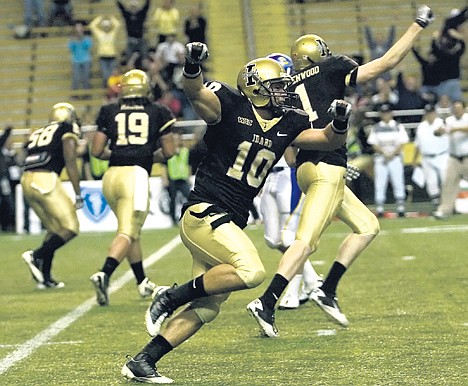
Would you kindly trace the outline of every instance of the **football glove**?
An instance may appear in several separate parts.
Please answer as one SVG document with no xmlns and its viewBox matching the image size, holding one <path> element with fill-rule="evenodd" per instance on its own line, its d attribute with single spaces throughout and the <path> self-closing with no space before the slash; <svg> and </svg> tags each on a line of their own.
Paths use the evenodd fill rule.
<svg viewBox="0 0 468 386">
<path fill-rule="evenodd" d="M 208 49 L 206 44 L 197 42 L 193 42 L 195 43 L 188 43 L 186 46 L 186 52 L 185 57 L 187 61 L 188 62 L 192 64 L 199 64 L 206 60 L 208 58 L 209 54 Z"/>
<path fill-rule="evenodd" d="M 351 164 L 347 163 L 347 168 L 345 174 L 345 178 L 347 181 L 351 181 L 355 180 L 359 177 L 361 173 L 359 168 Z"/>
<path fill-rule="evenodd" d="M 82 198 L 81 195 L 76 195 L 75 200 L 75 209 L 78 209 L 76 210 L 83 208 L 84 204 L 83 196 Z"/>
<path fill-rule="evenodd" d="M 343 122 L 348 120 L 352 110 L 351 104 L 343 100 L 339 100 L 337 99 L 333 101 L 328 110 L 328 115 L 332 118 L 338 121 L 342 121 Z"/>
<path fill-rule="evenodd" d="M 423 28 L 425 28 L 434 21 L 435 18 L 431 9 L 431 8 L 425 5 L 423 5 L 418 8 L 416 15 L 415 22 L 421 26 Z"/>
</svg>

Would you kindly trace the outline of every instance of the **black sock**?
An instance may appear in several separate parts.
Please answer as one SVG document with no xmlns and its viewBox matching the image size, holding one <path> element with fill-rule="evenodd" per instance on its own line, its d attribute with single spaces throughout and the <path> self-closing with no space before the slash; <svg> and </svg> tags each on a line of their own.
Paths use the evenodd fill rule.
<svg viewBox="0 0 468 386">
<path fill-rule="evenodd" d="M 161 335 L 158 335 L 150 341 L 140 352 L 135 358 L 137 360 L 141 359 L 141 357 L 146 357 L 144 358 L 153 368 L 157 362 L 165 355 L 170 352 L 173 348 L 171 344 Z"/>
<path fill-rule="evenodd" d="M 203 275 L 202 275 L 180 286 L 175 287 L 168 290 L 167 293 L 168 298 L 170 299 L 175 307 L 179 307 L 193 300 L 203 297 L 210 296 L 205 292 L 203 280 Z"/>
<path fill-rule="evenodd" d="M 49 240 L 43 242 L 42 246 L 34 251 L 33 254 L 34 258 L 37 259 L 42 260 L 42 271 L 44 275 L 45 279 L 50 279 L 50 275 L 52 263 L 55 251 L 66 243 L 64 239 L 54 233 Z"/>
<path fill-rule="evenodd" d="M 106 260 L 101 271 L 105 273 L 110 277 L 119 265 L 120 263 L 118 260 L 112 257 L 108 256 L 106 259 Z"/>
<path fill-rule="evenodd" d="M 274 309 L 278 300 L 285 289 L 289 283 L 289 282 L 286 278 L 279 274 L 275 274 L 270 284 L 264 294 L 260 298 L 267 307 L 271 309 Z"/>
<path fill-rule="evenodd" d="M 322 291 L 328 294 L 335 295 L 337 286 L 339 281 L 347 269 L 345 266 L 338 262 L 334 262 L 334 263 L 330 270 L 326 279 L 321 287 Z"/>
<path fill-rule="evenodd" d="M 146 277 L 144 271 L 142 261 L 141 261 L 131 264 L 131 267 L 137 282 L 137 285 L 139 285 L 145 278 Z"/>
</svg>

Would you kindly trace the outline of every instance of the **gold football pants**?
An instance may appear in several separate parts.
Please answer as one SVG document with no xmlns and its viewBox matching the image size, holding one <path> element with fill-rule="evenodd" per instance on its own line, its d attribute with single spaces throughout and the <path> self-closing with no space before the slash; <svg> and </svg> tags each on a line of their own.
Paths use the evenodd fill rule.
<svg viewBox="0 0 468 386">
<path fill-rule="evenodd" d="M 62 228 L 77 234 L 79 233 L 79 224 L 75 208 L 72 200 L 66 192 L 61 183 L 58 175 L 53 172 L 41 172 L 25 171 L 21 178 L 21 183 L 25 198 L 33 209 L 47 230 L 52 233 L 58 233 Z"/>
</svg>

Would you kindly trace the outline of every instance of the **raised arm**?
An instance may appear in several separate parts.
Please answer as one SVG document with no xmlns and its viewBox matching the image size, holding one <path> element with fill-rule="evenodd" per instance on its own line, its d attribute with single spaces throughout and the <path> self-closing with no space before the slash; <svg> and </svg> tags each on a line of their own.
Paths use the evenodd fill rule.
<svg viewBox="0 0 468 386">
<path fill-rule="evenodd" d="M 221 105 L 219 100 L 215 93 L 204 85 L 200 63 L 204 61 L 208 56 L 208 50 L 206 45 L 202 43 L 190 43 L 186 45 L 186 53 L 185 57 L 186 61 L 184 66 L 182 83 L 184 91 L 198 116 L 208 123 L 215 123 L 220 119 L 221 113 Z"/>
<path fill-rule="evenodd" d="M 361 84 L 376 78 L 381 74 L 394 68 L 407 54 L 424 28 L 428 26 L 433 20 L 432 10 L 426 6 L 422 6 L 417 10 L 416 19 L 404 34 L 383 56 L 365 64 L 359 67 L 357 71 L 357 76 L 356 80 L 357 84 Z"/>
</svg>

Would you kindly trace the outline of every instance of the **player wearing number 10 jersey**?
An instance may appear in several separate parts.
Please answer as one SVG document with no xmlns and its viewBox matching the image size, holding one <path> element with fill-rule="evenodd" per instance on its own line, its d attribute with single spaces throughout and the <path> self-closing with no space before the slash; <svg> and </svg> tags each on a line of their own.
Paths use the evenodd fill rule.
<svg viewBox="0 0 468 386">
<path fill-rule="evenodd" d="M 142 297 L 150 296 L 155 286 L 145 275 L 142 263 L 142 253 L 139 239 L 141 230 L 149 210 L 149 178 L 156 151 L 163 152 L 167 157 L 172 155 L 168 145 L 165 140 L 170 134 L 170 129 L 175 120 L 171 112 L 164 106 L 152 103 L 148 76 L 141 70 L 131 70 L 123 76 L 120 102 L 103 106 L 100 111 L 96 121 L 98 130 L 93 139 L 92 151 L 94 156 L 104 159 L 109 159 L 109 168 L 103 176 L 103 194 L 117 218 L 118 224 L 117 234 L 111 244 L 107 257 L 101 270 L 92 275 L 90 279 L 95 288 L 98 305 L 104 306 L 109 303 L 108 292 L 109 279 L 122 260 L 127 257 L 135 276 L 138 291 Z M 105 148 L 109 141 L 109 149 Z"/>
<path fill-rule="evenodd" d="M 149 383 L 170 383 L 171 379 L 161 376 L 155 369 L 155 364 L 161 357 L 193 335 L 205 324 L 215 319 L 219 312 L 221 304 L 226 300 L 231 292 L 256 287 L 264 280 L 265 271 L 255 246 L 242 230 L 246 224 L 250 204 L 261 188 L 270 171 L 291 143 L 311 149 L 325 148 L 332 149 L 342 145 L 345 139 L 350 105 L 343 101 L 334 103 L 330 110 L 344 120 L 329 125 L 323 130 L 311 130 L 306 112 L 291 107 L 291 101 L 296 95 L 285 90 L 291 81 L 280 64 L 272 59 L 264 58 L 254 60 L 245 65 L 239 73 L 237 82 L 240 93 L 216 81 L 203 85 L 200 64 L 207 55 L 207 46 L 201 43 L 188 43 L 183 83 L 184 90 L 199 116 L 207 122 L 208 126 L 204 139 L 208 149 L 205 157 L 197 170 L 194 187 L 184 208 L 180 231 L 181 239 L 193 257 L 192 273 L 194 280 L 177 287 L 156 289 L 154 299 L 146 314 L 147 331 L 155 337 L 134 359 L 130 359 L 121 370 L 125 377 Z M 178 307 L 186 306 L 170 320 L 165 331 L 160 334 L 162 324 Z"/>
</svg>

